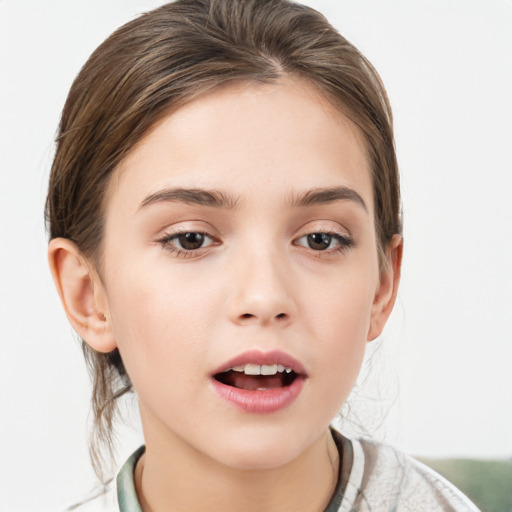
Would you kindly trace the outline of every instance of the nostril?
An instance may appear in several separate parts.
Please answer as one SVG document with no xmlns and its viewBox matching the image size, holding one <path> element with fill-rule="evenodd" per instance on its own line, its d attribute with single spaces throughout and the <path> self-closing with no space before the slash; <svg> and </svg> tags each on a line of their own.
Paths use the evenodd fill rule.
<svg viewBox="0 0 512 512">
<path fill-rule="evenodd" d="M 280 323 L 289 319 L 289 315 L 286 313 L 280 313 L 273 316 L 261 315 L 249 313 L 243 313 L 237 317 L 239 321 L 244 322 L 250 321 L 255 319 L 261 321 L 265 323 L 268 321 L 277 321 Z"/>
</svg>

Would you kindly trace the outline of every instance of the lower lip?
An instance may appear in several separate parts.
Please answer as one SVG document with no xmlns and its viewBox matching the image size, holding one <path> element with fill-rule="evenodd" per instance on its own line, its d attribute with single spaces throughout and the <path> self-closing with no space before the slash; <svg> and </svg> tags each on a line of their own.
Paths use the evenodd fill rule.
<svg viewBox="0 0 512 512">
<path fill-rule="evenodd" d="M 264 390 L 249 390 L 241 389 L 226 385 L 212 378 L 211 381 L 216 392 L 224 399 L 231 404 L 244 412 L 258 414 L 265 414 L 277 412 L 289 406 L 297 397 L 301 392 L 305 379 L 302 377 L 297 377 L 291 385 L 280 388 L 276 388 Z"/>
</svg>

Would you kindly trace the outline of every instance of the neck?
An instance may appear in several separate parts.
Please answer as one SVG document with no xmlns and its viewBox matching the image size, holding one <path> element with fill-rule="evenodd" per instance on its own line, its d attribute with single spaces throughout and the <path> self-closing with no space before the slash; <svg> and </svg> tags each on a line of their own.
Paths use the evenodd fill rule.
<svg viewBox="0 0 512 512">
<path fill-rule="evenodd" d="M 306 512 L 321 512 L 327 507 L 337 483 L 339 463 L 338 451 L 330 433 L 327 429 L 320 437 L 296 459 L 280 467 L 268 469 L 242 469 L 228 467 L 212 459 L 191 452 L 192 448 L 185 446 L 180 447 L 173 443 L 172 453 L 158 443 L 146 443 L 146 452 L 138 462 L 135 472 L 135 486 L 143 512 L 197 512 L 207 510 L 214 512 L 229 510 L 243 510 L 247 512 L 259 512 L 266 509 L 275 512 L 295 510 Z"/>
</svg>

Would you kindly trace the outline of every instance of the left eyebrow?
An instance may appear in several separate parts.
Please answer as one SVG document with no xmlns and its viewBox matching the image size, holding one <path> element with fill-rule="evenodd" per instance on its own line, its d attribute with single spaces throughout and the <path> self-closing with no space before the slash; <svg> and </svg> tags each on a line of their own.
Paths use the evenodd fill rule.
<svg viewBox="0 0 512 512">
<path fill-rule="evenodd" d="M 292 194 L 290 202 L 292 207 L 300 207 L 318 205 L 327 204 L 339 201 L 351 201 L 363 207 L 366 212 L 368 212 L 367 206 L 361 196 L 356 191 L 349 187 L 341 186 L 342 187 L 328 188 L 321 188 L 309 190 L 301 194 Z"/>
</svg>

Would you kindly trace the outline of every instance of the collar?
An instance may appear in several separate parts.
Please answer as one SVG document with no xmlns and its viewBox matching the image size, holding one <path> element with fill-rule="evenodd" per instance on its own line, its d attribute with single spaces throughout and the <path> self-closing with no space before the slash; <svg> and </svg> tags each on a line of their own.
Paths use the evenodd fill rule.
<svg viewBox="0 0 512 512">
<path fill-rule="evenodd" d="M 136 464 L 139 459 L 145 451 L 145 446 L 143 445 L 136 450 L 127 460 L 121 468 L 116 478 L 117 486 L 117 493 L 120 512 L 142 512 L 136 493 L 134 481 L 134 472 Z"/>
</svg>

